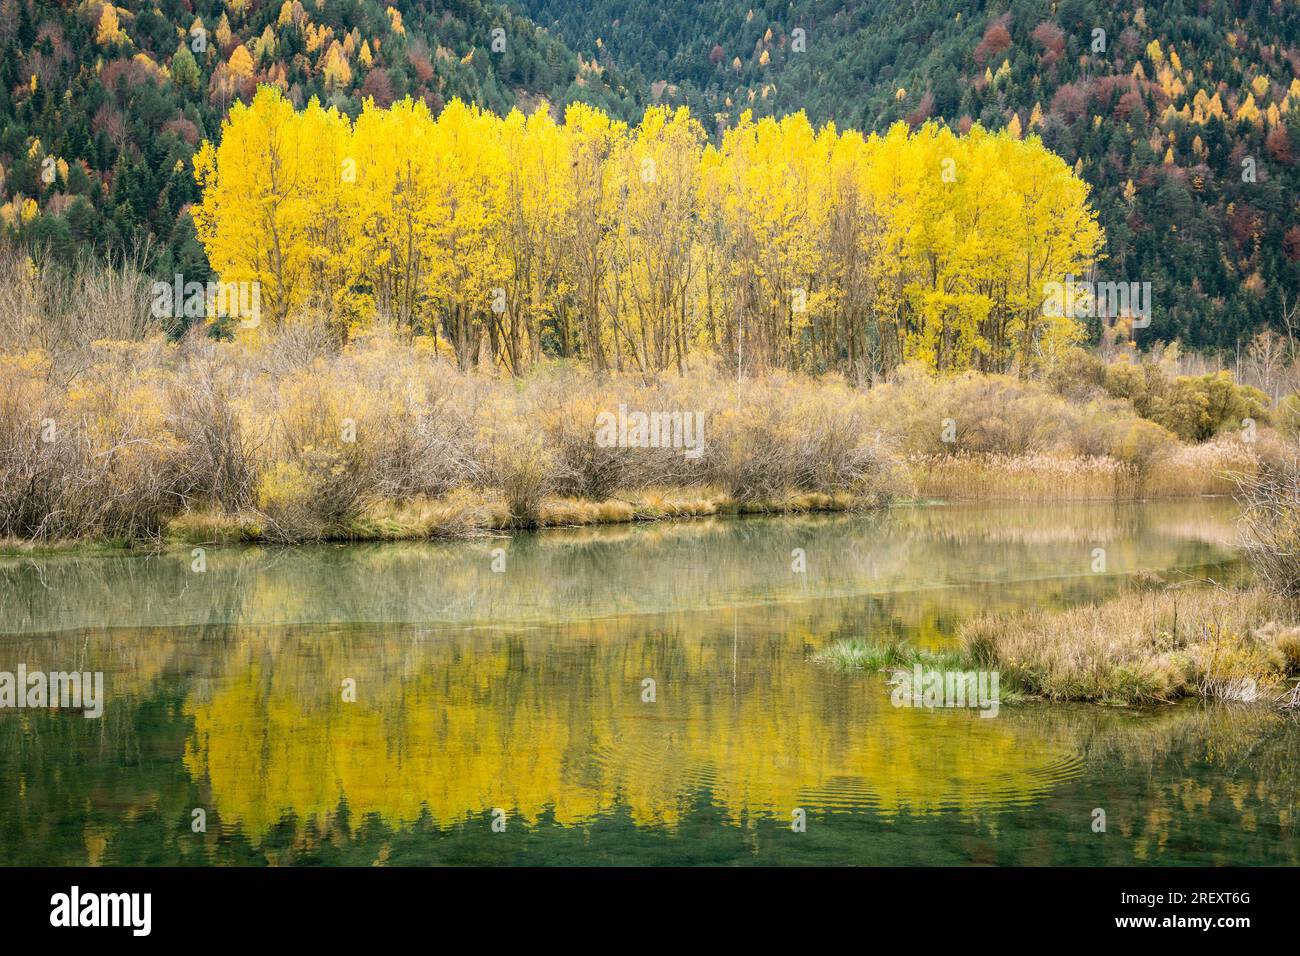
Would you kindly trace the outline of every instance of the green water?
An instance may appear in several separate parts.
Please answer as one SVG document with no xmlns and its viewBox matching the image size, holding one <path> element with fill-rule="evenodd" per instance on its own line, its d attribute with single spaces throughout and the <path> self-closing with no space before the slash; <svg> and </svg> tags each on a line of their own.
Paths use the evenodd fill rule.
<svg viewBox="0 0 1300 956">
<path fill-rule="evenodd" d="M 1231 504 L 1199 501 L 1137 505 L 953 506 L 897 509 L 882 515 L 725 520 L 559 532 L 465 543 L 272 549 L 210 547 L 197 567 L 188 550 L 156 556 L 62 557 L 0 561 L 0 669 L 104 671 L 107 697 L 100 720 L 69 711 L 0 709 L 0 864 L 429 863 L 1296 864 L 1300 729 L 1266 709 L 1247 705 L 1133 710 L 1080 705 L 1004 704 L 992 720 L 973 710 L 892 707 L 884 674 L 833 672 L 811 658 L 839 637 L 895 635 L 934 648 L 950 643 L 961 620 L 982 609 L 1064 605 L 1110 594 L 1135 574 L 1226 579 L 1238 574 Z M 1105 810 L 1106 832 L 1094 832 L 1095 809 Z"/>
</svg>

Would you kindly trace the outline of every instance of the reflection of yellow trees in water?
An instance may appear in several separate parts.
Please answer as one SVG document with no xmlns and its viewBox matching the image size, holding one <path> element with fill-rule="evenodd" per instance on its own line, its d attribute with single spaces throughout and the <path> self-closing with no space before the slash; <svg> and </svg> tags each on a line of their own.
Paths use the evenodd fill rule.
<svg viewBox="0 0 1300 956">
<path fill-rule="evenodd" d="M 1145 798 L 1112 821 L 1137 860 L 1158 858 L 1171 838 L 1193 832 L 1202 814 L 1230 812 L 1239 827 L 1294 825 L 1299 735 L 1267 709 L 1178 707 L 1147 714 L 1084 706 L 1034 705 L 1004 709 L 997 720 L 963 712 L 894 709 L 879 675 L 832 675 L 805 659 L 812 635 L 836 629 L 824 616 L 773 618 L 769 610 L 732 620 L 731 614 L 589 623 L 564 630 L 491 635 L 369 628 L 316 636 L 302 629 L 246 630 L 213 681 L 192 693 L 184 710 L 195 721 L 184 764 L 224 819 L 257 840 L 287 812 L 328 824 L 342 799 L 356 822 L 372 812 L 396 827 L 428 814 L 443 829 L 498 807 L 531 825 L 547 815 L 563 826 L 581 825 L 620 806 L 641 826 L 677 827 L 704 793 L 734 826 L 765 818 L 787 822 L 795 806 L 817 811 L 866 808 L 885 816 L 951 810 L 996 831 L 999 810 L 1042 803 L 1060 783 L 1105 765 L 1148 782 Z M 343 704 L 339 682 L 348 675 L 358 679 L 358 702 Z M 656 679 L 656 702 L 641 701 L 646 676 Z"/>
<path fill-rule="evenodd" d="M 816 813 L 851 808 L 885 816 L 919 815 L 940 837 L 949 825 L 934 812 L 949 809 L 969 825 L 958 833 L 995 835 L 1026 861 L 1057 862 L 1229 861 L 1237 848 L 1254 862 L 1300 862 L 1300 842 L 1293 838 L 1300 795 L 1300 725 L 1264 708 L 1179 706 L 1146 711 L 1058 704 L 1005 705 L 995 720 L 954 712 L 893 709 L 879 674 L 830 674 L 807 657 L 836 636 L 890 629 L 923 638 L 914 622 L 942 618 L 950 592 L 930 592 L 886 606 L 855 600 L 759 608 L 705 615 L 649 616 L 519 631 L 374 626 L 67 632 L 10 645 L 29 663 L 49 668 L 68 661 L 109 669 L 109 704 L 101 721 L 12 714 L 0 721 L 0 775 L 18 783 L 0 805 L 38 821 L 43 813 L 85 814 L 86 857 L 96 860 L 110 841 L 117 861 L 136 820 L 162 816 L 188 836 L 190 807 L 203 806 L 258 845 L 288 811 L 300 817 L 299 839 L 311 843 L 312 824 L 348 843 L 371 812 L 396 828 L 427 814 L 442 829 L 500 806 L 516 825 L 549 817 L 570 828 L 627 814 L 641 827 L 683 828 L 697 821 L 705 796 L 728 823 L 787 825 L 794 806 Z M 1088 813 L 1099 804 L 1108 811 L 1110 836 L 1091 834 Z M 358 680 L 358 703 L 343 704 L 339 684 L 347 676 Z M 657 702 L 641 703 L 642 679 L 657 679 Z M 140 760 L 143 746 L 164 760 Z"/>
<path fill-rule="evenodd" d="M 222 819 L 237 819 L 249 833 L 260 835 L 289 810 L 305 818 L 323 817 L 344 798 L 356 814 L 378 813 L 391 823 L 413 821 L 425 804 L 437 820 L 455 822 L 469 813 L 502 806 L 534 817 L 544 804 L 554 803 L 557 818 L 565 822 L 583 819 L 603 808 L 599 792 L 564 784 L 564 754 L 574 738 L 560 710 L 539 708 L 527 688 L 500 707 L 482 706 L 480 681 L 499 687 L 508 661 L 504 655 L 491 660 L 460 659 L 442 673 L 378 687 L 360 676 L 360 701 L 355 704 L 342 704 L 336 684 L 330 701 L 326 685 L 314 689 L 307 704 L 283 667 L 268 681 L 261 661 L 238 673 L 205 704 L 191 705 L 196 731 L 186 750 L 185 764 L 194 776 L 206 775 Z M 394 699 L 378 703 L 371 699 L 375 693 Z"/>
<path fill-rule="evenodd" d="M 1038 705 L 1027 709 L 1022 719 L 1033 725 L 1033 733 L 1073 748 L 1088 766 L 1121 765 L 1124 775 L 1156 784 L 1155 799 L 1144 798 L 1127 813 L 1116 812 L 1110 823 L 1131 844 L 1134 861 L 1158 860 L 1175 834 L 1196 842 L 1197 822 L 1209 815 L 1226 816 L 1236 830 L 1252 833 L 1266 823 L 1289 835 L 1300 820 L 1300 724 L 1267 705 L 1190 702 L 1181 705 L 1137 712 L 1087 705 Z M 1300 862 L 1300 841 L 1290 840 L 1289 862 Z M 1116 805 L 1126 802 L 1117 795 Z"/>
<path fill-rule="evenodd" d="M 374 812 L 391 824 L 414 821 L 425 807 L 442 827 L 499 807 L 532 823 L 547 812 L 564 825 L 579 824 L 622 802 L 639 824 L 674 825 L 703 790 L 734 824 L 757 815 L 788 819 L 792 809 L 870 806 L 885 813 L 953 808 L 969 812 L 1037 799 L 1074 766 L 1067 749 L 1023 733 L 1014 721 L 892 708 L 881 679 L 833 676 L 805 662 L 801 628 L 786 628 L 778 638 L 745 626 L 734 647 L 728 614 L 726 620 L 654 621 L 657 631 L 615 629 L 602 623 L 565 631 L 503 636 L 354 632 L 347 638 L 314 638 L 304 631 L 244 632 L 245 639 L 209 696 L 195 694 L 186 705 L 195 725 L 184 763 L 194 778 L 206 778 L 220 815 L 259 835 L 289 810 L 303 817 L 324 817 L 344 798 L 356 818 Z M 343 703 L 339 682 L 356 677 L 358 702 Z M 656 702 L 642 702 L 645 677 L 656 679 Z"/>
</svg>

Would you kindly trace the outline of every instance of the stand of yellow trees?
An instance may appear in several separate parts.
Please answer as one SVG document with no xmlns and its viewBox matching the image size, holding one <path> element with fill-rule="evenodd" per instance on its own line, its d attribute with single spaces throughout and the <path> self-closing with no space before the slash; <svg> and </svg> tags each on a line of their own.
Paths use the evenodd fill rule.
<svg viewBox="0 0 1300 956">
<path fill-rule="evenodd" d="M 901 123 L 882 136 L 812 127 L 803 114 L 755 121 L 747 113 L 714 144 L 686 109 L 651 108 L 634 128 L 585 105 L 570 105 L 561 124 L 547 110 L 499 117 L 453 100 L 436 118 L 422 102 L 403 101 L 383 110 L 368 102 L 356 120 L 315 102 L 298 112 L 275 88 L 261 88 L 251 103 L 232 109 L 219 145 L 205 144 L 195 162 L 204 197 L 192 213 L 213 268 L 224 282 L 260 282 L 264 322 L 315 312 L 352 326 L 383 318 L 435 337 L 465 367 L 489 363 L 520 374 L 546 355 L 582 358 L 596 367 L 649 372 L 686 367 L 692 355 L 713 351 L 746 373 L 778 368 L 808 372 L 839 371 L 862 383 L 910 359 L 940 370 L 1032 371 L 1079 337 L 1076 321 L 1042 315 L 1043 284 L 1083 275 L 1095 262 L 1102 239 L 1084 182 L 1036 139 L 974 128 L 966 136 L 930 123 L 910 132 Z"/>
</svg>

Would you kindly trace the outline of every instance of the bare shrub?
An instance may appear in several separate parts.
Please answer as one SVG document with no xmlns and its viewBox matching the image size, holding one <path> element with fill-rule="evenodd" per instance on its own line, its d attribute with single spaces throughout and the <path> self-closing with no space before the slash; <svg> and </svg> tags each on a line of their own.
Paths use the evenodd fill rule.
<svg viewBox="0 0 1300 956">
<path fill-rule="evenodd" d="M 259 329 L 257 336 L 252 336 L 247 348 L 247 358 L 257 364 L 264 373 L 278 378 L 309 367 L 322 360 L 328 361 L 338 356 L 342 349 L 343 342 L 333 324 L 326 319 L 316 316 L 302 316 L 290 321 L 281 322 L 269 329 Z"/>
<path fill-rule="evenodd" d="M 491 484 L 500 490 L 508 509 L 512 525 L 527 528 L 536 527 L 540 522 L 544 499 L 554 491 L 554 463 L 549 451 L 536 429 L 519 420 L 505 420 L 496 430 L 489 451 L 489 472 Z"/>
<path fill-rule="evenodd" d="M 1277 465 L 1266 466 L 1253 474 L 1235 474 L 1238 496 L 1243 506 L 1241 521 L 1242 544 L 1248 559 L 1261 578 L 1272 590 L 1289 595 L 1300 595 L 1300 461 L 1294 457 Z"/>
<path fill-rule="evenodd" d="M 187 505 L 195 502 L 217 506 L 228 512 L 238 512 L 252 506 L 257 480 L 256 449 L 249 438 L 230 394 L 229 385 L 223 381 L 211 363 L 191 364 L 182 377 L 168 388 L 168 406 L 173 429 L 186 449 L 183 456 L 184 466 L 177 491 Z"/>
<path fill-rule="evenodd" d="M 375 496 L 401 499 L 414 496 L 438 497 L 462 486 L 482 483 L 484 476 L 479 418 L 483 408 L 481 384 L 446 362 L 412 348 L 407 337 L 365 336 L 351 344 L 327 372 L 330 387 L 344 395 L 339 409 L 356 423 L 357 441 L 364 450 Z"/>
<path fill-rule="evenodd" d="M 707 454 L 709 478 L 741 501 L 771 499 L 795 492 L 853 491 L 888 499 L 896 489 L 883 442 L 871 424 L 859 394 L 836 382 L 805 391 L 802 383 L 790 383 L 776 377 L 772 382 L 746 387 L 736 408 L 719 411 Z"/>
<path fill-rule="evenodd" d="M 29 251 L 12 242 L 0 243 L 0 348 L 12 351 L 42 349 L 59 362 L 77 362 L 94 342 L 102 340 L 138 341 L 165 329 L 151 313 L 152 282 L 147 273 L 149 249 L 138 245 L 127 253 L 101 260 L 86 254 L 70 264 L 60 263 L 46 250 Z"/>
<path fill-rule="evenodd" d="M 703 479 L 702 465 L 696 460 L 686 458 L 681 447 L 628 447 L 596 441 L 601 415 L 615 416 L 623 411 L 656 414 L 709 416 L 692 397 L 631 376 L 599 375 L 571 366 L 558 367 L 532 375 L 523 398 L 529 408 L 525 416 L 537 422 L 554 466 L 552 493 L 601 500 L 621 491 L 637 490 L 661 484 L 694 484 Z"/>
<path fill-rule="evenodd" d="M 0 356 L 0 535 L 33 539 L 60 537 L 148 538 L 159 534 L 168 516 L 178 508 L 178 475 L 184 470 L 183 443 L 171 429 L 165 415 L 166 375 L 159 370 L 123 384 L 110 362 L 94 369 L 70 389 L 49 382 L 50 360 L 39 352 L 20 356 Z"/>
<path fill-rule="evenodd" d="M 285 540 L 305 540 L 348 534 L 355 519 L 380 502 L 439 497 L 459 488 L 487 481 L 481 422 L 477 420 L 481 385 L 455 371 L 450 364 L 414 346 L 410 339 L 380 331 L 361 335 L 341 351 L 333 350 L 319 334 L 296 338 L 282 331 L 275 336 L 274 348 L 289 338 L 304 349 L 299 355 L 273 364 L 257 362 L 254 378 L 243 383 L 242 415 L 258 449 L 256 508 L 273 536 Z"/>
</svg>

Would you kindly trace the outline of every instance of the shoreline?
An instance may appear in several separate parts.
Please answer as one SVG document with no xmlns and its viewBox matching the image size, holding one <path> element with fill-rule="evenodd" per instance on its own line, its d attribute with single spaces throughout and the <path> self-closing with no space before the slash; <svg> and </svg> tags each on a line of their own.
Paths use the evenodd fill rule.
<svg viewBox="0 0 1300 956">
<path fill-rule="evenodd" d="M 1300 605 L 1241 580 L 1226 587 L 1210 581 L 1170 583 L 1141 570 L 1116 595 L 1096 596 L 1056 610 L 1031 609 L 1010 615 L 986 608 L 964 620 L 947 647 L 934 650 L 868 637 L 840 640 L 824 647 L 813 660 L 840 670 L 897 670 L 899 665 L 923 664 L 958 671 L 1001 671 L 1005 680 L 1002 700 L 1158 707 L 1191 697 L 1246 703 L 1291 688 L 1285 707 L 1296 707 L 1293 683 L 1300 674 Z M 141 555 L 202 558 L 201 549 L 214 546 L 304 552 L 330 544 L 337 548 L 425 542 L 483 550 L 522 531 L 563 531 L 637 524 L 684 524 L 701 519 L 817 515 L 880 515 L 898 511 L 933 512 L 919 519 L 929 525 L 960 524 L 962 509 L 1016 508 L 1019 504 L 1047 510 L 1066 501 L 960 500 L 911 496 L 885 501 L 846 493 L 788 495 L 780 499 L 740 502 L 715 491 L 690 493 L 680 490 L 601 500 L 545 499 L 533 527 L 512 526 L 505 503 L 452 495 L 451 501 L 391 503 L 368 509 L 348 533 L 304 542 L 277 542 L 255 537 L 254 517 L 191 513 L 170 524 L 164 537 L 136 542 L 77 541 L 0 544 L 0 556 L 21 568 L 24 558 L 64 555 L 83 558 Z M 1222 500 L 1224 496 L 1202 495 L 1102 501 L 1072 499 L 1072 505 L 1107 513 L 1116 508 L 1159 502 Z M 463 521 L 463 510 L 477 504 L 473 527 Z M 451 505 L 459 521 L 438 526 Z"/>
<path fill-rule="evenodd" d="M 514 523 L 503 500 L 468 493 L 454 494 L 439 499 L 377 502 L 344 526 L 313 539 L 285 540 L 266 533 L 258 514 L 227 514 L 211 511 L 188 511 L 171 518 L 162 536 L 132 540 L 92 538 L 32 540 L 0 539 L 0 559 L 63 555 L 94 556 L 137 552 L 153 553 L 186 546 L 261 545 L 292 547 L 329 544 L 473 540 L 486 537 L 506 537 L 525 532 L 724 518 L 877 512 L 898 506 L 919 507 L 982 504 L 1129 504 L 1158 501 L 1184 501 L 1232 497 L 1227 491 L 1141 495 L 963 496 L 925 494 L 905 495 L 884 502 L 872 494 L 794 492 L 782 498 L 742 501 L 715 490 L 681 488 L 602 499 L 552 498 L 543 502 L 535 524 Z"/>
</svg>

